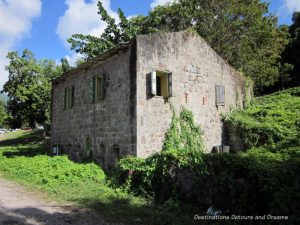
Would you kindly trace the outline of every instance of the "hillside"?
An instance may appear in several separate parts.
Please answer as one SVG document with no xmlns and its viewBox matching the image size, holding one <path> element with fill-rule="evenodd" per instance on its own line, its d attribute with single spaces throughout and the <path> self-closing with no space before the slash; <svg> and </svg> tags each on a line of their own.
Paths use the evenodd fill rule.
<svg viewBox="0 0 300 225">
<path fill-rule="evenodd" d="M 278 92 L 268 95 L 256 98 L 245 111 L 235 111 L 224 117 L 227 124 L 236 128 L 240 131 L 243 138 L 244 144 L 247 148 L 258 147 L 265 147 L 274 151 L 278 151 L 283 147 L 288 147 L 299 146 L 300 115 L 300 87 L 298 87 Z"/>
</svg>

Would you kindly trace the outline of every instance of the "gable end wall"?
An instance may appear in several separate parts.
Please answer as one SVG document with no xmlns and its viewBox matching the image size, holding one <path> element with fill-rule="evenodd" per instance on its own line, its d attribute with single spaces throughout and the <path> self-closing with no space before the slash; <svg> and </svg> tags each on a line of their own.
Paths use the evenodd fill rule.
<svg viewBox="0 0 300 225">
<path fill-rule="evenodd" d="M 170 101 L 174 106 L 178 114 L 182 106 L 192 110 L 197 124 L 202 128 L 207 153 L 210 152 L 214 146 L 225 144 L 225 136 L 222 123 L 220 119 L 220 113 L 229 111 L 243 105 L 243 94 L 244 82 L 242 77 L 209 47 L 204 40 L 197 35 L 189 32 L 179 32 L 175 33 L 162 33 L 153 35 L 137 37 L 137 130 L 137 155 L 141 157 L 145 157 L 161 150 L 165 134 L 169 127 L 171 121 L 172 113 L 170 109 Z M 166 99 L 156 96 L 152 97 L 150 93 L 151 83 L 150 73 L 153 69 L 168 70 L 172 72 L 173 97 Z M 225 85 L 225 106 L 221 106 L 217 107 L 215 103 L 215 85 Z"/>
</svg>

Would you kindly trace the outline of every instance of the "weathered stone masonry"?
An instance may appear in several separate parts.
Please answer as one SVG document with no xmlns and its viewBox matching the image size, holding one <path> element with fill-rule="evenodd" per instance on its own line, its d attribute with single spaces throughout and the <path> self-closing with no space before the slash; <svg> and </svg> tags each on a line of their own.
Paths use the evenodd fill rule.
<svg viewBox="0 0 300 225">
<path fill-rule="evenodd" d="M 117 50 L 113 55 L 106 59 L 94 61 L 74 71 L 70 71 L 59 79 L 53 82 L 53 89 L 52 130 L 52 144 L 61 146 L 64 152 L 69 153 L 74 160 L 79 161 L 86 157 L 91 151 L 93 158 L 99 163 L 107 165 L 115 163 L 115 160 L 124 155 L 136 155 L 135 108 L 135 93 L 131 91 L 130 87 L 132 82 L 130 70 L 132 54 L 136 53 L 130 51 L 133 45 L 129 45 Z M 105 99 L 97 103 L 93 103 L 89 95 L 90 87 L 90 82 L 94 76 L 106 74 L 106 90 Z M 64 110 L 64 89 L 72 86 L 74 87 L 74 106 L 69 110 Z M 119 149 L 115 149 L 116 145 Z"/>
<path fill-rule="evenodd" d="M 54 81 L 52 119 L 52 144 L 58 144 L 76 160 L 82 159 L 90 150 L 95 160 L 104 165 L 112 165 L 119 157 L 130 155 L 145 157 L 161 149 L 165 133 L 169 127 L 172 114 L 170 108 L 170 102 L 178 112 L 183 105 L 193 111 L 196 121 L 201 127 L 204 133 L 205 144 L 208 152 L 215 146 L 224 144 L 224 137 L 220 114 L 235 108 L 243 106 L 244 86 L 244 81 L 242 77 L 210 48 L 203 39 L 196 34 L 186 31 L 174 33 L 163 33 L 138 36 L 129 44 L 118 47 L 66 74 Z M 168 71 L 172 73 L 172 97 L 152 96 L 151 91 L 151 71 Z M 89 97 L 89 83 L 93 76 L 106 74 L 106 94 L 104 100 L 98 103 L 92 103 Z M 64 110 L 64 89 L 70 86 L 74 86 L 74 106 L 68 110 Z M 216 106 L 215 85 L 222 85 L 225 89 L 225 106 Z"/>
</svg>

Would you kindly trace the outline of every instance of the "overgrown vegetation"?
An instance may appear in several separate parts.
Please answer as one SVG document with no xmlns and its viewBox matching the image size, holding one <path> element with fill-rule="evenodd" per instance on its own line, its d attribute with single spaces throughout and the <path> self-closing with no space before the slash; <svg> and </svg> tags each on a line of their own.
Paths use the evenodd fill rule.
<svg viewBox="0 0 300 225">
<path fill-rule="evenodd" d="M 299 223 L 300 211 L 298 204 L 300 200 L 300 195 L 297 190 L 300 186 L 300 179 L 297 172 L 300 168 L 300 154 L 299 139 L 300 135 L 298 123 L 299 107 L 299 89 L 292 89 L 257 99 L 246 111 L 234 112 L 227 117 L 227 121 L 236 121 L 235 125 L 242 124 L 246 121 L 251 124 L 249 130 L 245 130 L 245 135 L 249 135 L 249 141 L 253 141 L 253 135 L 257 135 L 260 141 L 254 141 L 261 148 L 254 148 L 245 153 L 237 154 L 204 154 L 193 151 L 182 151 L 178 149 L 166 148 L 161 152 L 144 160 L 133 158 L 122 159 L 118 166 L 117 181 L 136 194 L 153 197 L 158 203 L 171 202 L 175 208 L 184 205 L 196 206 L 199 212 L 205 212 L 211 206 L 220 210 L 223 215 L 268 215 L 266 214 L 289 216 L 289 220 L 281 221 L 281 224 Z M 164 145 L 174 147 L 172 137 L 181 137 L 180 133 L 185 129 L 179 129 L 173 124 L 178 124 L 178 118 L 174 117 L 169 131 L 166 136 L 166 141 L 172 143 Z M 256 221 L 256 224 L 274 224 L 274 221 Z M 230 224 L 243 224 L 243 222 L 229 220 Z M 227 224 L 222 221 L 212 221 L 216 224 Z"/>
<path fill-rule="evenodd" d="M 300 87 L 297 87 L 263 97 L 257 98 L 250 104 L 246 110 L 239 111 L 235 111 L 224 117 L 224 119 L 229 129 L 233 128 L 237 129 L 237 133 L 240 133 L 244 144 L 247 149 L 254 147 L 263 147 L 273 152 L 283 151 L 288 147 L 294 147 L 299 146 L 300 120 Z"/>
<path fill-rule="evenodd" d="M 259 128 L 259 141 L 255 141 L 256 145 L 247 152 L 239 154 L 203 154 L 203 145 L 200 128 L 194 124 L 192 113 L 186 109 L 182 109 L 178 116 L 174 114 L 172 123 L 166 135 L 163 151 L 145 159 L 131 157 L 122 159 L 111 176 L 107 177 L 99 167 L 91 163 L 85 164 L 76 164 L 68 160 L 65 156 L 51 157 L 47 156 L 45 151 L 45 143 L 40 141 L 38 133 L 25 132 L 6 134 L 6 140 L 0 142 L 0 170 L 2 174 L 24 184 L 38 188 L 47 192 L 50 196 L 93 208 L 105 215 L 107 220 L 120 221 L 131 224 L 200 224 L 245 224 L 243 220 L 213 221 L 202 221 L 194 220 L 194 215 L 206 215 L 207 209 L 211 206 L 221 211 L 222 215 L 262 215 L 288 216 L 288 220 L 281 220 L 279 224 L 298 224 L 300 216 L 300 195 L 299 191 L 300 183 L 300 178 L 298 174 L 300 170 L 299 123 L 299 102 L 300 94 L 299 87 L 259 98 L 249 105 L 246 111 L 233 112 L 225 118 L 241 130 L 251 124 L 250 129 L 245 131 L 254 134 Z M 275 224 L 279 221 L 269 220 L 247 221 L 251 224 Z M 265 125 L 266 121 L 272 124 L 275 128 L 270 125 Z"/>
<path fill-rule="evenodd" d="M 193 218 L 188 207 L 182 211 L 186 212 L 182 215 L 177 214 L 170 202 L 160 205 L 155 206 L 151 204 L 151 200 L 140 197 L 136 197 L 122 188 L 112 186 L 110 179 L 106 176 L 101 168 L 93 163 L 81 164 L 77 164 L 71 161 L 65 156 L 59 156 L 51 157 L 47 155 L 49 146 L 41 138 L 40 131 L 16 131 L 4 135 L 0 135 L 0 172 L 2 176 L 16 181 L 31 188 L 37 189 L 57 200 L 72 202 L 80 206 L 92 208 L 101 214 L 106 221 L 115 221 L 122 222 L 126 224 L 146 224 L 153 225 L 166 224 L 165 221 L 169 221 L 168 224 L 183 224 L 189 220 L 193 225 Z"/>
</svg>

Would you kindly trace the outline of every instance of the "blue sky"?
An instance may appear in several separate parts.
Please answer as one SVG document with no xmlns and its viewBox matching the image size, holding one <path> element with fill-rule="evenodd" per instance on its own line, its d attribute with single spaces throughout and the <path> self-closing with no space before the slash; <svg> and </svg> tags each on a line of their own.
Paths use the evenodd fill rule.
<svg viewBox="0 0 300 225">
<path fill-rule="evenodd" d="M 96 0 L 0 0 L 0 88 L 7 80 L 8 75 L 4 68 L 7 63 L 6 57 L 7 52 L 16 50 L 21 52 L 23 49 L 27 48 L 34 52 L 36 58 L 48 58 L 59 61 L 63 57 L 67 57 L 72 63 L 79 57 L 71 51 L 68 44 L 65 40 L 74 33 L 80 33 L 98 35 L 103 31 L 105 25 L 97 14 Z M 112 16 L 116 17 L 116 12 L 117 8 L 121 8 L 127 16 L 142 14 L 146 14 L 154 6 L 160 4 L 164 4 L 169 0 L 102 0 L 104 6 Z M 292 12 L 300 10 L 300 0 L 269 0 L 270 4 L 270 11 L 279 16 L 279 24 L 290 24 Z"/>
</svg>

